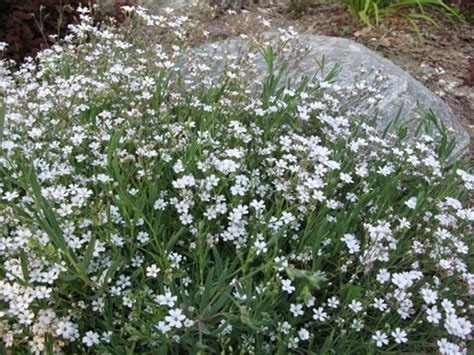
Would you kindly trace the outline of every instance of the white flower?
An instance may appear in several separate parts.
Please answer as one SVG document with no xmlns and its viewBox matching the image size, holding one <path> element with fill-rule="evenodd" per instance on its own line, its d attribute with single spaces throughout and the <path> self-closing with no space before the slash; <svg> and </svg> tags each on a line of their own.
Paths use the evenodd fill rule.
<svg viewBox="0 0 474 355">
<path fill-rule="evenodd" d="M 352 183 L 354 182 L 352 178 L 349 174 L 343 173 L 341 173 L 340 176 L 341 181 L 345 182 L 346 183 Z"/>
<path fill-rule="evenodd" d="M 472 323 L 468 320 L 464 318 L 458 317 L 453 313 L 447 315 L 444 325 L 445 329 L 447 330 L 449 334 L 456 336 L 462 339 L 466 339 L 470 335 L 472 331 Z"/>
<path fill-rule="evenodd" d="M 280 329 L 282 333 L 287 334 L 289 333 L 292 327 L 287 321 L 284 322 L 280 324 Z"/>
<path fill-rule="evenodd" d="M 310 307 L 314 306 L 316 299 L 314 296 L 310 296 L 310 298 L 309 296 L 305 303 L 306 307 Z"/>
<path fill-rule="evenodd" d="M 437 344 L 439 348 L 439 352 L 442 354 L 453 355 L 462 355 L 466 354 L 465 352 L 461 351 L 460 347 L 456 344 L 449 342 L 446 338 L 442 338 L 442 339 L 437 341 Z"/>
<path fill-rule="evenodd" d="M 424 275 L 420 272 L 418 271 L 411 271 L 409 272 L 393 273 L 391 280 L 394 285 L 401 289 L 405 289 L 409 288 L 414 285 L 414 281 L 415 281 L 419 279 Z"/>
<path fill-rule="evenodd" d="M 406 331 L 402 330 L 401 329 L 397 327 L 391 334 L 394 339 L 396 343 L 400 344 L 402 343 L 406 343 L 408 340 Z"/>
<path fill-rule="evenodd" d="M 140 243 L 144 244 L 150 240 L 149 234 L 146 232 L 142 231 L 138 233 L 137 238 Z"/>
<path fill-rule="evenodd" d="M 56 336 L 60 336 L 67 340 L 72 341 L 73 341 L 79 338 L 79 333 L 77 325 L 66 319 L 63 319 L 58 322 L 56 326 L 56 333 L 55 331 Z"/>
<path fill-rule="evenodd" d="M 3 199 L 9 202 L 10 202 L 19 197 L 19 193 L 17 191 L 9 192 L 11 191 L 6 191 L 3 196 Z"/>
<path fill-rule="evenodd" d="M 155 326 L 161 333 L 165 334 L 171 330 L 171 326 L 166 323 L 163 321 L 159 321 L 157 325 Z"/>
<path fill-rule="evenodd" d="M 196 185 L 196 181 L 194 177 L 191 175 L 186 175 L 182 177 L 174 181 L 173 181 L 172 185 L 177 189 L 185 189 L 189 187 L 193 187 Z"/>
<path fill-rule="evenodd" d="M 383 299 L 375 298 L 373 303 L 373 307 L 383 312 L 384 311 L 386 310 L 388 306 L 384 301 Z"/>
<path fill-rule="evenodd" d="M 380 284 L 384 284 L 386 282 L 390 280 L 391 274 L 385 269 L 380 269 L 376 277 L 376 279 Z"/>
<path fill-rule="evenodd" d="M 96 345 L 100 344 L 100 337 L 98 333 L 91 331 L 87 331 L 89 332 L 86 332 L 84 337 L 82 338 L 82 342 L 88 347 L 93 347 L 91 346 Z"/>
<path fill-rule="evenodd" d="M 313 317 L 314 320 L 318 320 L 322 322 L 324 322 L 327 318 L 327 313 L 325 312 L 324 311 L 323 307 L 320 307 L 316 309 L 313 309 L 314 314 Z"/>
<path fill-rule="evenodd" d="M 243 302 L 244 301 L 246 301 L 248 297 L 246 294 L 242 294 L 238 291 L 234 291 L 233 296 L 234 294 L 234 297 Z"/>
<path fill-rule="evenodd" d="M 113 181 L 113 179 L 109 176 L 105 174 L 98 174 L 96 178 L 96 181 L 103 183 L 107 183 Z"/>
<path fill-rule="evenodd" d="M 360 319 L 353 319 L 351 326 L 351 329 L 353 329 L 357 332 L 359 332 L 364 328 L 364 324 L 362 320 Z"/>
<path fill-rule="evenodd" d="M 256 255 L 260 255 L 261 253 L 265 253 L 269 250 L 268 249 L 265 242 L 257 240 L 254 244 L 254 248 L 256 249 Z"/>
<path fill-rule="evenodd" d="M 169 291 L 164 294 L 166 295 L 158 295 L 156 298 L 157 303 L 160 305 L 165 305 L 169 307 L 173 307 L 177 300 L 177 296 L 173 296 Z"/>
<path fill-rule="evenodd" d="M 101 337 L 102 342 L 109 344 L 111 341 L 110 337 L 112 336 L 113 332 L 111 331 L 106 331 L 102 333 L 102 339 Z"/>
<path fill-rule="evenodd" d="M 427 317 L 428 322 L 429 322 L 436 325 L 440 323 L 439 322 L 441 318 L 441 314 L 438 310 L 437 306 L 434 306 L 431 308 L 426 309 Z"/>
<path fill-rule="evenodd" d="M 228 174 L 233 173 L 239 168 L 239 164 L 230 159 L 226 159 L 224 160 L 220 160 L 215 163 L 216 168 L 221 172 L 224 174 Z"/>
<path fill-rule="evenodd" d="M 389 342 L 388 337 L 386 334 L 378 330 L 377 330 L 373 336 L 372 335 L 372 339 L 376 342 L 376 346 L 379 347 L 383 347 L 384 345 L 388 345 Z"/>
<path fill-rule="evenodd" d="M 222 319 L 219 324 L 219 328 L 223 329 L 221 334 L 226 335 L 231 334 L 233 329 L 232 325 L 227 323 L 224 319 Z"/>
<path fill-rule="evenodd" d="M 122 288 L 123 289 L 127 288 L 127 287 L 131 286 L 131 278 L 130 276 L 120 275 L 119 278 L 116 283 L 118 287 Z"/>
<path fill-rule="evenodd" d="M 395 170 L 394 166 L 390 164 L 386 165 L 382 167 L 378 167 L 380 168 L 376 172 L 384 176 L 387 176 L 394 172 Z"/>
<path fill-rule="evenodd" d="M 174 165 L 173 168 L 174 171 L 179 174 L 185 171 L 184 166 L 181 159 L 178 159 Z"/>
<path fill-rule="evenodd" d="M 274 258 L 274 263 L 278 265 L 278 266 L 277 270 L 280 271 L 284 270 L 284 268 L 288 267 L 288 260 L 282 257 L 278 257 L 278 256 Z"/>
<path fill-rule="evenodd" d="M 309 339 L 310 334 L 308 330 L 304 328 L 302 328 L 298 331 L 298 335 L 300 339 L 300 340 L 304 341 Z"/>
<path fill-rule="evenodd" d="M 173 309 L 169 310 L 169 314 L 165 317 L 165 321 L 168 322 L 168 325 L 173 328 L 181 328 L 183 325 L 182 321 L 183 322 L 186 318 L 186 317 L 179 308 L 175 308 L 177 309 Z"/>
<path fill-rule="evenodd" d="M 265 208 L 265 202 L 261 200 L 259 201 L 258 201 L 254 199 L 250 204 L 250 206 L 258 213 L 256 214 L 261 214 L 261 213 Z"/>
<path fill-rule="evenodd" d="M 327 302 L 329 307 L 334 308 L 338 308 L 338 307 L 340 303 L 340 301 L 334 296 L 329 299 L 328 300 Z"/>
<path fill-rule="evenodd" d="M 358 313 L 363 310 L 362 303 L 356 300 L 351 300 L 353 301 L 349 304 L 349 308 L 355 313 Z"/>
<path fill-rule="evenodd" d="M 422 296 L 422 297 L 426 304 L 435 304 L 438 298 L 438 292 L 430 289 L 428 288 L 423 288 L 420 292 Z"/>
<path fill-rule="evenodd" d="M 446 313 L 446 314 L 450 314 L 455 312 L 454 304 L 449 300 L 447 299 L 443 299 L 442 303 L 441 301 L 441 306 L 442 306 Z"/>
<path fill-rule="evenodd" d="M 110 236 L 110 240 L 113 245 L 120 247 L 124 245 L 125 243 L 124 239 L 115 234 L 113 234 Z"/>
<path fill-rule="evenodd" d="M 161 270 L 156 266 L 158 265 L 153 264 L 152 265 L 146 268 L 146 276 L 151 278 L 155 278 L 158 276 L 158 272 Z"/>
<path fill-rule="evenodd" d="M 184 326 L 187 328 L 192 327 L 194 325 L 194 321 L 190 319 L 186 319 L 184 322 Z"/>
<path fill-rule="evenodd" d="M 303 305 L 301 304 L 291 304 L 290 307 L 290 312 L 294 315 L 292 316 L 297 317 L 304 314 L 303 307 Z"/>
<path fill-rule="evenodd" d="M 459 175 L 465 183 L 465 187 L 470 190 L 472 190 L 474 187 L 474 175 L 472 175 L 460 169 L 457 169 L 456 171 L 457 175 Z"/>
<path fill-rule="evenodd" d="M 349 250 L 349 253 L 352 254 L 356 253 L 360 251 L 360 243 L 353 234 L 344 234 L 343 238 L 340 239 L 345 243 Z"/>
<path fill-rule="evenodd" d="M 156 200 L 154 204 L 154 209 L 157 210 L 164 210 L 168 204 L 164 199 L 160 198 L 161 199 Z"/>
<path fill-rule="evenodd" d="M 291 280 L 287 279 L 282 279 L 281 282 L 282 286 L 282 290 L 288 293 L 289 294 L 293 293 L 295 290 L 295 288 L 296 287 L 292 286 Z"/>
<path fill-rule="evenodd" d="M 416 208 L 418 199 L 416 197 L 412 197 L 410 198 L 406 201 L 405 202 L 404 204 L 411 209 L 415 209 Z"/>
</svg>

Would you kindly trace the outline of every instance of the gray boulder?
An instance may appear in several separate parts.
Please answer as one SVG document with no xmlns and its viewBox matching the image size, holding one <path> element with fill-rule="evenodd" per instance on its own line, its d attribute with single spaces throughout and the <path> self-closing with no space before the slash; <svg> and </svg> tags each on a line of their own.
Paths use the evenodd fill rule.
<svg viewBox="0 0 474 355">
<path fill-rule="evenodd" d="M 138 4 L 147 8 L 154 10 L 162 8 L 167 8 L 178 9 L 183 8 L 187 6 L 191 6 L 195 1 L 189 0 L 138 0 Z"/>
<path fill-rule="evenodd" d="M 369 70 L 373 68 L 382 70 L 386 76 L 388 89 L 384 92 L 384 96 L 379 105 L 378 128 L 382 131 L 397 115 L 401 109 L 399 124 L 409 125 L 410 131 L 420 123 L 424 114 L 419 106 L 431 109 L 456 139 L 456 146 L 451 156 L 453 159 L 462 156 L 469 148 L 470 137 L 468 133 L 462 126 L 450 107 L 440 98 L 412 76 L 382 56 L 362 45 L 348 39 L 333 37 L 313 35 L 300 35 L 297 42 L 309 47 L 309 51 L 299 63 L 297 69 L 292 75 L 297 76 L 314 74 L 318 67 L 318 62 L 324 56 L 327 69 L 337 65 L 341 65 L 341 70 L 336 79 L 336 83 L 342 86 L 353 85 L 360 75 L 360 65 Z M 226 52 L 231 54 L 238 55 L 240 49 L 246 46 L 245 40 L 238 37 L 218 43 L 207 44 L 193 50 L 195 54 L 212 52 L 213 56 Z M 265 76 L 267 68 L 263 58 L 259 55 L 255 64 L 257 80 L 261 79 Z M 214 74 L 221 70 L 213 70 Z"/>
</svg>

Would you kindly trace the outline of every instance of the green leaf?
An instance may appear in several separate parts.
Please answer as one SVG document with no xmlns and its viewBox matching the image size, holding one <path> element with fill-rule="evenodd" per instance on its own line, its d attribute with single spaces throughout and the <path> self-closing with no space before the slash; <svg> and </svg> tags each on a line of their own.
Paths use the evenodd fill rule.
<svg viewBox="0 0 474 355">
<path fill-rule="evenodd" d="M 89 242 L 83 259 L 81 263 L 81 271 L 85 274 L 89 266 L 92 259 L 93 254 L 95 247 L 95 243 L 96 239 L 95 235 L 93 236 L 92 236 Z"/>
<path fill-rule="evenodd" d="M 4 128 L 4 124 L 6 113 L 6 105 L 3 101 L 1 102 L 0 103 L 0 148 L 1 148 L 3 137 Z"/>
<path fill-rule="evenodd" d="M 24 280 L 27 284 L 29 281 L 29 275 L 28 266 L 27 257 L 26 253 L 22 250 L 21 249 L 20 255 L 20 259 L 22 272 Z"/>
<path fill-rule="evenodd" d="M 272 74 L 274 70 L 274 55 L 273 48 L 270 44 L 269 46 L 260 50 L 260 53 L 265 61 L 265 62 L 267 66 L 267 73 Z"/>
<path fill-rule="evenodd" d="M 208 304 L 211 297 L 212 282 L 214 273 L 214 269 L 212 268 L 211 268 L 208 273 L 201 300 L 199 308 L 202 313 Z"/>
<path fill-rule="evenodd" d="M 230 296 L 226 293 L 222 293 L 218 299 L 212 306 L 210 311 L 211 314 L 215 314 L 221 310 L 230 299 Z"/>
<path fill-rule="evenodd" d="M 63 63 L 63 68 L 62 66 L 63 74 L 64 77 L 67 81 L 70 77 L 71 73 L 71 65 L 69 61 L 69 60 L 66 59 Z"/>
<path fill-rule="evenodd" d="M 109 282 L 108 280 L 113 278 L 115 275 L 116 271 L 117 271 L 120 264 L 120 260 L 121 256 L 120 252 L 117 252 L 114 256 L 112 260 L 111 264 L 106 274 L 105 281 L 104 285 L 105 285 Z"/>
<path fill-rule="evenodd" d="M 291 280 L 302 279 L 306 281 L 310 287 L 318 289 L 321 287 L 321 283 L 327 280 L 323 273 L 318 271 L 316 272 L 289 267 L 285 269 L 286 273 Z"/>
<path fill-rule="evenodd" d="M 326 338 L 321 349 L 320 354 L 321 355 L 325 355 L 329 353 L 335 354 L 334 353 L 334 336 L 335 332 L 333 329 L 328 337 L 326 337 Z"/>
<path fill-rule="evenodd" d="M 171 251 L 178 240 L 188 229 L 185 227 L 183 227 L 179 229 L 179 231 L 173 234 L 166 244 L 166 245 L 165 249 L 167 253 Z"/>
<path fill-rule="evenodd" d="M 374 12 L 375 19 L 376 23 L 376 27 L 380 26 L 379 25 L 379 14 L 378 7 L 376 2 L 373 2 L 372 5 Z"/>
<path fill-rule="evenodd" d="M 78 276 L 75 274 L 71 274 L 63 276 L 62 275 L 62 280 L 68 282 L 73 281 L 78 279 Z"/>
<path fill-rule="evenodd" d="M 36 205 L 43 214 L 44 218 L 37 214 L 36 217 L 40 224 L 47 233 L 54 246 L 61 250 L 61 251 L 75 262 L 78 262 L 76 257 L 68 246 L 53 211 L 48 203 L 41 193 L 41 189 L 37 178 L 34 166 L 32 164 L 26 172 L 26 178 L 32 191 Z"/>
<path fill-rule="evenodd" d="M 223 273 L 223 267 L 222 260 L 216 247 L 217 246 L 213 246 L 212 250 L 214 258 L 214 264 L 216 268 L 217 275 L 222 275 Z"/>
<path fill-rule="evenodd" d="M 431 17 L 427 15 L 420 13 L 411 13 L 406 15 L 412 19 L 421 19 L 431 23 L 435 26 L 438 27 L 440 27 L 438 23 Z"/>
<path fill-rule="evenodd" d="M 354 299 L 358 299 L 362 297 L 364 289 L 362 287 L 353 285 L 347 285 L 346 287 L 342 289 L 342 294 L 345 294 L 344 301 L 345 299 L 345 303 L 348 303 Z"/>
</svg>

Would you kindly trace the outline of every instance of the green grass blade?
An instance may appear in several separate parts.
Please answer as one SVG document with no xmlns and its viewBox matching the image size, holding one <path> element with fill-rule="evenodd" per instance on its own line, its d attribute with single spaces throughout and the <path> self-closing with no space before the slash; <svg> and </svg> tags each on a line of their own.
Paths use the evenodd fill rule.
<svg viewBox="0 0 474 355">
<path fill-rule="evenodd" d="M 4 126 L 5 119 L 6 113 L 6 105 L 3 101 L 1 102 L 0 103 L 0 149 L 1 147 L 3 138 Z"/>
<path fill-rule="evenodd" d="M 83 259 L 81 263 L 81 270 L 85 275 L 92 259 L 95 246 L 96 237 L 92 236 L 89 242 Z"/>
<path fill-rule="evenodd" d="M 25 252 L 22 250 L 20 253 L 20 258 L 21 268 L 24 280 L 27 284 L 29 281 L 29 276 L 28 265 L 28 261 L 27 263 L 28 258 Z"/>
</svg>

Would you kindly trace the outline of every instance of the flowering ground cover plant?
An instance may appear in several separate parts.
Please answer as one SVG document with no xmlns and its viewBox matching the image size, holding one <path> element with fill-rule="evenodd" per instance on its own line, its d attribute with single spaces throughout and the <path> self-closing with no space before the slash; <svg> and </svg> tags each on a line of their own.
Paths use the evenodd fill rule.
<svg viewBox="0 0 474 355">
<path fill-rule="evenodd" d="M 313 76 L 290 84 L 283 79 L 304 51 L 295 48 L 296 33 L 284 29 L 271 41 L 260 42 L 243 49 L 240 56 L 199 55 L 191 58 L 185 44 L 193 29 L 189 19 L 169 13 L 163 16 L 151 15 L 141 8 L 125 8 L 130 17 L 124 26 L 93 25 L 88 9 L 81 9 L 82 20 L 61 45 L 55 45 L 11 73 L 2 61 L 0 86 L 3 97 L 1 151 L 0 326 L 4 352 L 11 353 L 270 353 L 314 353 L 439 352 L 445 354 L 465 354 L 471 341 L 470 298 L 474 290 L 474 277 L 469 271 L 470 224 L 474 215 L 466 200 L 474 178 L 460 163 L 447 164 L 452 145 L 441 126 L 438 140 L 422 134 L 414 141 L 407 138 L 405 128 L 378 134 L 372 124 L 378 99 L 383 95 L 383 74 L 373 71 L 351 87 L 339 87 L 332 82 L 337 71 L 320 68 Z M 251 63 L 261 54 L 268 64 L 268 74 L 261 83 L 255 83 Z M 149 35 L 161 40 L 150 45 Z M 209 64 L 218 63 L 221 75 Z"/>
</svg>

